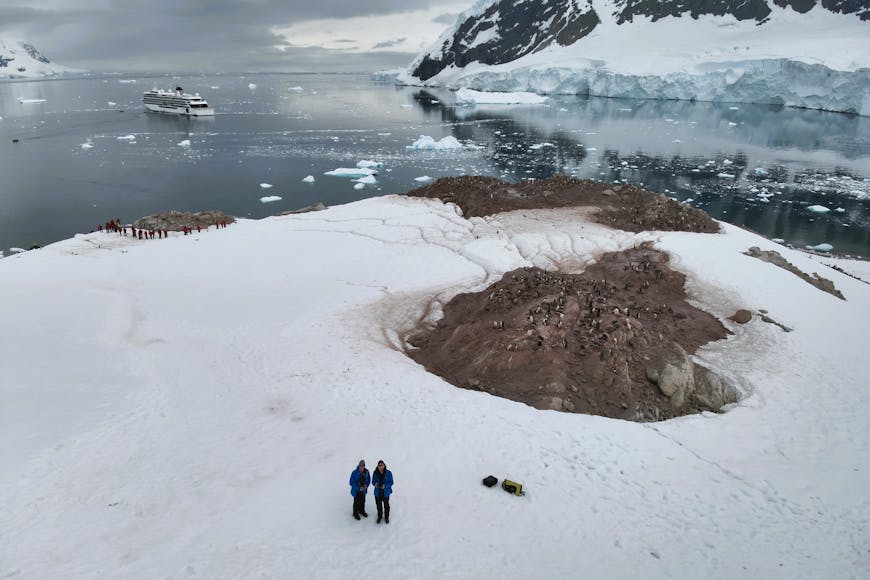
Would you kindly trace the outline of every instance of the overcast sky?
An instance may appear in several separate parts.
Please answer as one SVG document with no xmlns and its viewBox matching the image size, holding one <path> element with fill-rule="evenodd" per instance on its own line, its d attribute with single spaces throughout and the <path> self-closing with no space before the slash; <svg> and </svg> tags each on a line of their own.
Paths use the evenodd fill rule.
<svg viewBox="0 0 870 580">
<path fill-rule="evenodd" d="M 367 71 L 405 66 L 422 50 L 429 47 L 460 13 L 473 5 L 474 0 L 61 0 L 0 0 L 0 37 L 27 40 L 55 63 L 96 71 L 202 71 L 206 72 L 277 71 Z"/>
</svg>

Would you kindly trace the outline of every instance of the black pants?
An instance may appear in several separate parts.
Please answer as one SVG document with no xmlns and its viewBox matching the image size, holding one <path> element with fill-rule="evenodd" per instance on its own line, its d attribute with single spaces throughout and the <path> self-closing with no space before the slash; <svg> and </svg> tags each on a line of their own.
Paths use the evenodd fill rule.
<svg viewBox="0 0 870 580">
<path fill-rule="evenodd" d="M 380 517 L 384 514 L 388 520 L 390 514 L 390 510 L 389 497 L 382 497 L 376 494 L 375 493 L 375 498 L 378 515 Z"/>
<path fill-rule="evenodd" d="M 353 515 L 361 514 L 365 513 L 365 506 L 366 492 L 360 491 L 354 496 L 353 511 Z"/>
</svg>

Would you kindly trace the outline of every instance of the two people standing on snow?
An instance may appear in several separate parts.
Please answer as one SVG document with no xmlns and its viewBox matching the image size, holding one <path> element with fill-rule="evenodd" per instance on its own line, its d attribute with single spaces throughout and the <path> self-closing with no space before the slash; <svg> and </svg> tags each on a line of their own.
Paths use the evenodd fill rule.
<svg viewBox="0 0 870 580">
<path fill-rule="evenodd" d="M 358 466 L 351 474 L 349 482 L 351 489 L 351 494 L 354 498 L 353 511 L 353 517 L 359 521 L 361 517 L 369 517 L 365 510 L 365 501 L 369 484 L 373 484 L 376 504 L 378 512 L 377 524 L 381 523 L 382 518 L 389 524 L 390 509 L 389 498 L 392 492 L 393 478 L 391 471 L 387 469 L 383 460 L 379 461 L 373 475 L 366 469 L 364 460 L 360 460 Z"/>
</svg>

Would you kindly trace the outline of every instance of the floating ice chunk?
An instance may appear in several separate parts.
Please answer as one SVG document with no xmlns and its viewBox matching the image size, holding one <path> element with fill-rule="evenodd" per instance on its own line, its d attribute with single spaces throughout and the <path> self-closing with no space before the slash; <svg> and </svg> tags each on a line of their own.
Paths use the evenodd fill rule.
<svg viewBox="0 0 870 580">
<path fill-rule="evenodd" d="M 136 79 L 119 79 L 118 82 L 122 84 L 132 84 L 137 82 Z"/>
<path fill-rule="evenodd" d="M 117 140 L 130 141 L 134 141 L 136 140 L 136 136 L 132 134 L 127 134 L 129 135 L 121 136 L 117 137 Z"/>
<path fill-rule="evenodd" d="M 260 202 L 265 204 L 282 200 L 282 197 L 278 196 L 266 196 L 260 198 Z"/>
<path fill-rule="evenodd" d="M 249 89 L 253 90 L 257 88 L 257 85 L 254 83 L 249 83 L 248 86 Z"/>
<path fill-rule="evenodd" d="M 18 247 L 12 247 L 8 250 L 12 253 L 22 253 L 26 251 L 25 249 Z"/>
<path fill-rule="evenodd" d="M 835 211 L 839 213 L 843 213 L 846 211 L 844 208 L 840 207 L 839 207 L 834 210 Z"/>
<path fill-rule="evenodd" d="M 771 241 L 775 243 L 781 244 L 785 243 L 785 240 L 781 238 L 772 238 Z"/>
<path fill-rule="evenodd" d="M 429 150 L 441 150 L 462 149 L 463 145 L 454 136 L 448 136 L 437 141 L 430 136 L 422 135 L 411 145 L 407 147 L 408 149 Z"/>
<path fill-rule="evenodd" d="M 456 91 L 456 102 L 468 104 L 540 104 L 546 101 L 548 97 L 529 92 L 483 92 L 465 88 L 462 88 Z"/>
<path fill-rule="evenodd" d="M 19 103 L 23 104 L 27 104 L 40 103 L 46 102 L 46 99 L 35 98 L 31 99 L 27 99 L 19 97 L 18 99 Z"/>
<path fill-rule="evenodd" d="M 315 179 L 313 175 L 309 175 L 304 178 L 303 179 L 302 181 L 307 183 L 311 183 L 315 182 Z"/>
<path fill-rule="evenodd" d="M 820 205 L 813 205 L 806 208 L 809 211 L 816 213 L 826 213 L 830 211 L 830 208 Z"/>
<path fill-rule="evenodd" d="M 543 148 L 544 147 L 555 147 L 555 145 L 551 143 L 547 142 L 545 142 L 536 144 L 530 146 L 530 149 L 535 150 L 539 150 Z"/>
<path fill-rule="evenodd" d="M 730 122 L 729 120 L 729 126 L 737 126 L 737 123 L 733 122 Z"/>
<path fill-rule="evenodd" d="M 390 132 L 381 132 L 376 134 L 379 136 L 390 136 L 393 134 Z"/>
<path fill-rule="evenodd" d="M 681 143 L 681 140 L 679 139 L 675 139 L 671 142 L 676 143 Z"/>
<path fill-rule="evenodd" d="M 354 188 L 356 190 L 360 190 L 364 188 L 366 184 L 362 183 L 355 183 Z"/>
<path fill-rule="evenodd" d="M 413 105 L 409 104 L 401 104 L 400 107 L 403 108 L 409 109 L 412 108 Z"/>
<path fill-rule="evenodd" d="M 722 178 L 728 179 L 732 179 L 735 178 L 735 175 L 727 173 L 722 172 L 722 173 L 717 174 L 717 177 Z"/>
<path fill-rule="evenodd" d="M 369 168 L 343 168 L 341 167 L 331 171 L 325 172 L 324 175 L 352 178 L 360 178 L 378 173 L 374 170 Z"/>
<path fill-rule="evenodd" d="M 112 101 L 108 101 L 107 104 L 108 106 L 112 107 L 117 106 L 117 103 Z"/>
<path fill-rule="evenodd" d="M 723 161 L 723 165 L 731 165 L 733 163 L 732 161 L 728 159 L 724 159 Z"/>
<path fill-rule="evenodd" d="M 822 243 L 811 247 L 811 249 L 822 252 L 829 252 L 833 250 L 833 246 L 830 244 L 826 243 Z"/>
<path fill-rule="evenodd" d="M 85 142 L 80 145 L 82 149 L 86 149 L 85 150 L 89 149 L 93 147 L 93 143 L 89 142 Z"/>
<path fill-rule="evenodd" d="M 191 144 L 190 139 L 186 139 L 181 141 L 177 144 L 180 147 L 189 148 Z"/>
<path fill-rule="evenodd" d="M 766 169 L 758 167 L 760 168 L 754 168 L 754 173 L 758 174 L 759 175 L 767 175 L 768 173 L 768 171 Z"/>
<path fill-rule="evenodd" d="M 356 165 L 356 167 L 361 168 L 367 168 L 378 169 L 383 167 L 383 163 L 381 162 L 370 160 L 360 160 Z"/>
<path fill-rule="evenodd" d="M 273 185 L 269 183 L 260 183 L 259 185 L 261 189 L 268 189 L 273 187 Z"/>
<path fill-rule="evenodd" d="M 737 106 L 732 106 L 728 108 L 730 109 L 728 110 L 739 110 L 739 107 Z"/>
<path fill-rule="evenodd" d="M 426 175 L 414 178 L 414 181 L 419 182 L 427 182 L 432 181 L 432 177 L 431 177 L 427 175 Z"/>
<path fill-rule="evenodd" d="M 369 185 L 375 184 L 377 183 L 377 179 L 372 175 L 368 175 L 361 178 L 355 180 L 356 182 L 364 185 L 368 184 Z"/>
<path fill-rule="evenodd" d="M 288 90 L 291 91 L 296 92 L 300 92 L 304 91 L 303 87 L 299 86 L 295 86 L 293 87 L 289 87 Z"/>
</svg>

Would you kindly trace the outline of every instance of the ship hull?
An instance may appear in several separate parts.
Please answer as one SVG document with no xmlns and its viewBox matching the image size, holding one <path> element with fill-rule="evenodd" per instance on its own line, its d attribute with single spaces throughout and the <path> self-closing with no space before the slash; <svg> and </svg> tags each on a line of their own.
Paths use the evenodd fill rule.
<svg viewBox="0 0 870 580">
<path fill-rule="evenodd" d="M 214 116 L 214 108 L 198 108 L 176 107 L 149 103 L 145 103 L 144 106 L 147 111 L 168 114 L 181 115 L 194 117 L 195 116 Z"/>
</svg>

